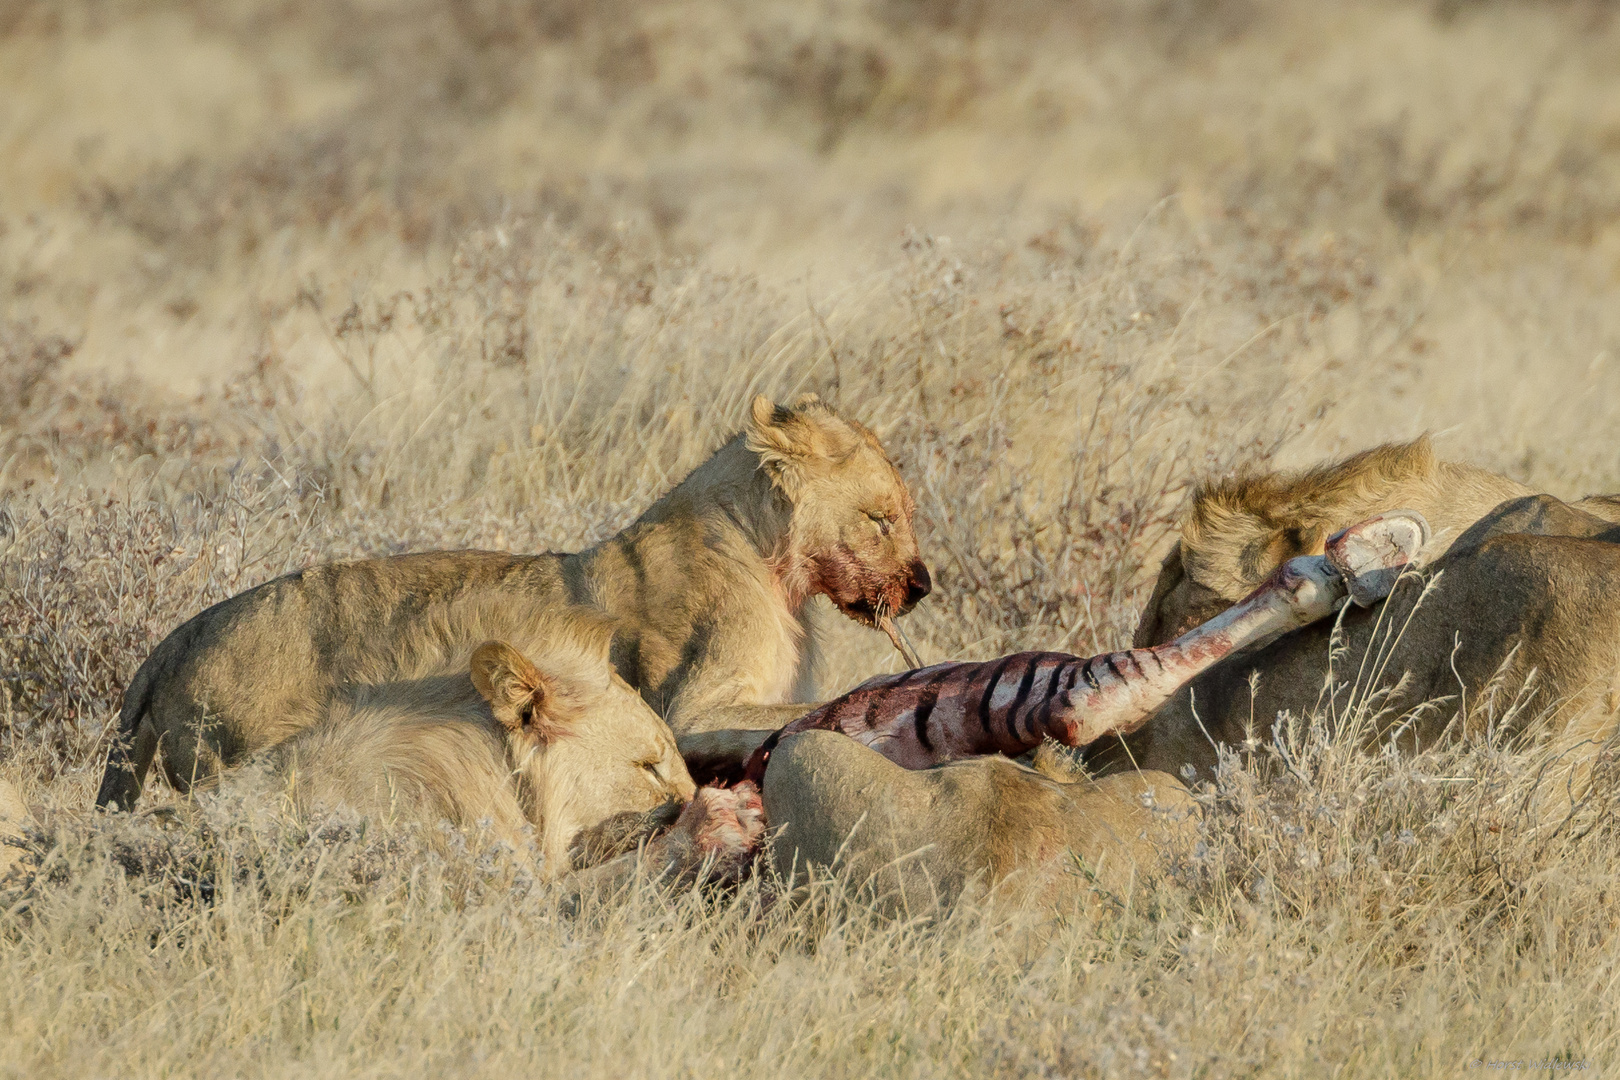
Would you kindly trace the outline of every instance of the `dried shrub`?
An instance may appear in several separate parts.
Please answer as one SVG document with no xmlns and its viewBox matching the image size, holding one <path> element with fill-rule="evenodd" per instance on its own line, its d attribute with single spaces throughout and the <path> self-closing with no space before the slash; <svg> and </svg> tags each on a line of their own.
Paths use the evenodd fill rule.
<svg viewBox="0 0 1620 1080">
<path fill-rule="evenodd" d="M 188 616 L 255 583 L 310 561 L 308 493 L 289 489 L 282 482 L 241 475 L 220 477 L 206 497 L 195 495 L 172 504 L 150 499 L 94 497 L 45 502 L 25 497 L 0 504 L 6 535 L 0 554 L 0 758 L 27 760 L 49 777 L 64 767 L 80 768 L 96 759 L 129 677 L 155 643 Z"/>
</svg>

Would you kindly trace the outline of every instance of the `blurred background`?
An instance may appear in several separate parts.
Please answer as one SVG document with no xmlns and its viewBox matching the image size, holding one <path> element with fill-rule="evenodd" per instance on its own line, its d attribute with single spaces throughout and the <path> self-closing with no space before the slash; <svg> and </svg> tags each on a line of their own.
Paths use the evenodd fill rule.
<svg viewBox="0 0 1620 1080">
<path fill-rule="evenodd" d="M 866 290 L 894 261 L 908 227 L 1002 261 L 1070 267 L 1115 257 L 1125 236 L 1198 262 L 1186 297 L 1145 297 L 1144 317 L 1177 322 L 1190 302 L 1237 317 L 1319 320 L 1331 360 L 1379 367 L 1379 394 L 1421 416 L 1384 419 L 1370 436 L 1470 422 L 1480 388 L 1469 366 L 1507 362 L 1580 393 L 1616 346 L 1612 298 L 1620 263 L 1620 54 L 1614 3 L 1494 0 L 1316 3 L 1293 0 L 833 0 L 815 3 L 589 0 L 9 0 L 0 10 L 0 267 L 10 367 L 22 333 L 70 355 L 62 365 L 188 395 L 219 385 L 259 347 L 293 359 L 322 352 L 287 309 L 323 289 L 326 307 L 432 280 L 471 231 L 520 217 L 583 247 L 660 267 L 699 265 L 823 302 Z M 1383 337 L 1344 310 L 1401 307 Z M 1529 444 L 1493 448 L 1502 463 L 1530 455 Z"/>
</svg>

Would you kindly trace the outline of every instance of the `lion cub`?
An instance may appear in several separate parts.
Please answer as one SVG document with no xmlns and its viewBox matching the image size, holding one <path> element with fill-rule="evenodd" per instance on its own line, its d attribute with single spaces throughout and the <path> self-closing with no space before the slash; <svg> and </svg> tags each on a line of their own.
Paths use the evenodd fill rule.
<svg viewBox="0 0 1620 1080">
<path fill-rule="evenodd" d="M 545 877 L 557 877 L 571 868 L 570 847 L 591 830 L 635 814 L 671 822 L 696 791 L 668 727 L 612 669 L 608 657 L 611 627 L 553 626 L 533 660 L 505 641 L 487 641 L 474 651 L 466 672 L 366 687 L 339 697 L 320 722 L 261 754 L 261 759 L 285 779 L 296 806 L 343 805 L 382 819 L 487 826 L 520 853 L 530 853 L 526 827 L 533 826 Z"/>
</svg>

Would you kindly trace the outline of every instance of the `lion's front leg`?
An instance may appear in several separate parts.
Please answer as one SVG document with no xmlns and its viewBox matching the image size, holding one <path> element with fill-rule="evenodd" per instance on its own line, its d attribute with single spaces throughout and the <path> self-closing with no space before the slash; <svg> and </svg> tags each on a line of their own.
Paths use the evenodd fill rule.
<svg viewBox="0 0 1620 1080">
<path fill-rule="evenodd" d="M 616 814 L 577 834 L 568 846 L 569 862 L 576 871 L 591 868 L 633 851 L 676 823 L 684 805 L 677 801 L 670 801 L 646 811 L 627 811 Z"/>
</svg>

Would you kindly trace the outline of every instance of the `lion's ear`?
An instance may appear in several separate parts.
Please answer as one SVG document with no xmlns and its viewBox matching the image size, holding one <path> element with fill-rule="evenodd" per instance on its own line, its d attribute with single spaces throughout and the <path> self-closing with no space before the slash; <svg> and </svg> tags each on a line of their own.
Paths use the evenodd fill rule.
<svg viewBox="0 0 1620 1080">
<path fill-rule="evenodd" d="M 805 466 L 814 455 L 813 439 L 794 410 L 776 404 L 766 395 L 757 395 L 753 400 L 745 433 L 748 448 L 759 455 L 762 468 L 769 474 L 773 483 L 791 499 L 796 499 L 804 481 Z"/>
<path fill-rule="evenodd" d="M 471 675 L 474 686 L 489 703 L 496 720 L 512 733 L 530 731 L 544 741 L 551 741 L 565 734 L 566 728 L 557 715 L 559 700 L 558 689 L 554 680 L 537 669 L 531 661 L 506 642 L 490 641 L 480 645 L 471 658 Z"/>
<path fill-rule="evenodd" d="M 808 435 L 794 409 L 774 403 L 766 394 L 755 395 L 751 405 L 746 434 L 749 447 L 757 453 L 782 457 L 803 456 L 810 451 Z"/>
<path fill-rule="evenodd" d="M 748 448 L 760 455 L 761 462 L 776 484 L 792 499 L 805 479 L 806 470 L 816 461 L 842 461 L 856 447 L 858 435 L 813 395 L 804 395 L 790 407 L 778 405 L 765 395 L 758 395 L 753 400 L 745 433 Z"/>
</svg>

